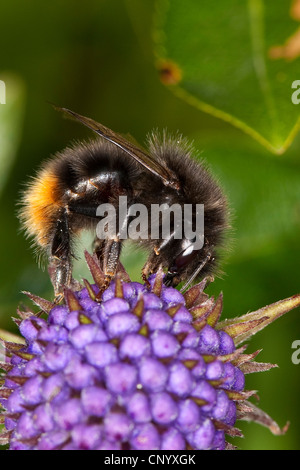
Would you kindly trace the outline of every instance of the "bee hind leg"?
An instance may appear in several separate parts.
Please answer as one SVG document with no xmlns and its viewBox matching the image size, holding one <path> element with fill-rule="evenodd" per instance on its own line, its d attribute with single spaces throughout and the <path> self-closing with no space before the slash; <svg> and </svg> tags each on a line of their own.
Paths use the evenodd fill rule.
<svg viewBox="0 0 300 470">
<path fill-rule="evenodd" d="M 51 245 L 49 260 L 49 266 L 48 268 L 50 276 L 54 289 L 55 298 L 59 299 L 62 295 L 63 298 L 65 287 L 70 287 L 72 282 L 72 267 L 71 258 L 70 237 L 67 213 L 66 211 L 61 214 L 56 223 L 54 234 Z"/>
</svg>

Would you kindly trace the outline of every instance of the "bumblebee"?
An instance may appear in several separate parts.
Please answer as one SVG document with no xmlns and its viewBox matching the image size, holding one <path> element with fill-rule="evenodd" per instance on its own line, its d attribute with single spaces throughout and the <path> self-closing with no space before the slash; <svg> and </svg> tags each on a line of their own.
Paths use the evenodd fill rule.
<svg viewBox="0 0 300 470">
<path fill-rule="evenodd" d="M 228 211 L 226 199 L 220 187 L 205 167 L 204 163 L 192 158 L 192 149 L 182 137 L 170 137 L 165 133 L 161 136 L 154 131 L 149 138 L 147 151 L 122 136 L 99 123 L 65 108 L 58 108 L 62 112 L 86 126 L 98 135 L 96 140 L 77 143 L 56 154 L 53 158 L 44 164 L 23 194 L 20 217 L 28 236 L 32 237 L 36 246 L 48 258 L 49 268 L 54 274 L 52 278 L 55 296 L 63 296 L 64 288 L 70 286 L 72 279 L 72 262 L 75 255 L 74 241 L 83 228 L 95 231 L 98 222 L 97 207 L 107 202 L 117 208 L 120 196 L 127 196 L 129 204 L 140 203 L 150 209 L 152 204 L 179 204 L 181 208 L 186 204 L 204 204 L 204 242 L 201 249 L 194 249 L 193 241 L 187 238 L 177 239 L 172 229 L 168 238 L 153 239 L 149 236 L 135 241 L 148 250 L 149 256 L 142 270 L 142 275 L 144 280 L 161 266 L 166 272 L 164 279 L 164 284 L 175 286 L 184 281 L 186 287 L 196 279 L 214 273 L 218 264 L 218 247 L 224 242 L 224 234 L 228 224 Z M 95 238 L 93 249 L 98 258 L 105 277 L 106 286 L 117 272 L 123 241 L 117 232 L 113 237 Z M 125 225 L 130 223 L 130 215 L 125 219 Z"/>
</svg>

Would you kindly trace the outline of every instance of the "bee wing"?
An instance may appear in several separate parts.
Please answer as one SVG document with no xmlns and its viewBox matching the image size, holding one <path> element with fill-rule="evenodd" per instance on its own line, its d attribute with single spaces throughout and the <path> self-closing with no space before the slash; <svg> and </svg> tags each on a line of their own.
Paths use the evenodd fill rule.
<svg viewBox="0 0 300 470">
<path fill-rule="evenodd" d="M 143 150 L 119 134 L 92 119 L 79 114 L 66 108 L 62 108 L 55 106 L 56 109 L 71 116 L 89 128 L 108 141 L 120 148 L 151 172 L 162 179 L 164 185 L 179 189 L 180 186 L 178 180 L 173 173 L 163 166 Z"/>
</svg>

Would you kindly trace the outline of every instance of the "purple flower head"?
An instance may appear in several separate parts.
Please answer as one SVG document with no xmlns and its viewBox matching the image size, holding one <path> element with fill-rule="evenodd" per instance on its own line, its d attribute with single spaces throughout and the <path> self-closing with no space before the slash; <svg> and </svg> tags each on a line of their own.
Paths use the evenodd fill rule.
<svg viewBox="0 0 300 470">
<path fill-rule="evenodd" d="M 27 344 L 6 343 L 7 361 L 0 366 L 6 371 L 4 387 L 0 390 L 5 426 L 1 441 L 6 439 L 11 450 L 36 449 L 52 450 L 57 449 L 159 449 L 163 450 L 204 449 L 224 449 L 232 446 L 226 443 L 226 435 L 240 436 L 241 432 L 234 426 L 237 418 L 250 416 L 274 429 L 274 422 L 249 402 L 245 402 L 254 392 L 244 390 L 245 382 L 244 373 L 271 368 L 271 364 L 261 366 L 253 361 L 256 354 L 244 354 L 245 347 L 235 348 L 240 339 L 247 339 L 259 325 L 258 317 L 249 319 L 251 325 L 245 320 L 219 322 L 222 306 L 222 296 L 215 302 L 203 293 L 204 283 L 194 286 L 183 295 L 176 289 L 163 286 L 162 276 L 152 275 L 150 285 L 124 281 L 118 276 L 102 294 L 100 301 L 97 297 L 100 285 L 90 285 L 78 292 L 66 291 L 65 304 L 48 308 L 50 303 L 32 295 L 32 299 L 49 314 L 44 318 L 24 312 L 19 329 Z"/>
</svg>

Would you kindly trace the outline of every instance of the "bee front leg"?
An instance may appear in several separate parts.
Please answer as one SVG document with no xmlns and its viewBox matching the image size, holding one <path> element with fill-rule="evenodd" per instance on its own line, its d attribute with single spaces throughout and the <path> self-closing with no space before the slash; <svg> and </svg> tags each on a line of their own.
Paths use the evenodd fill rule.
<svg viewBox="0 0 300 470">
<path fill-rule="evenodd" d="M 122 242 L 117 238 L 115 239 L 106 239 L 102 240 L 98 239 L 94 241 L 94 251 L 99 259 L 100 265 L 105 275 L 105 279 L 102 287 L 97 297 L 101 298 L 103 292 L 109 285 L 112 279 L 115 277 L 117 270 L 121 252 Z"/>
<path fill-rule="evenodd" d="M 104 255 L 105 247 L 107 241 L 104 239 L 99 239 L 97 236 L 94 240 L 93 245 L 93 253 L 95 253 L 99 261 L 100 266 L 102 270 L 104 269 L 103 264 Z"/>
<path fill-rule="evenodd" d="M 161 263 L 160 262 L 159 251 L 158 247 L 154 247 L 154 250 L 143 267 L 142 270 L 142 277 L 143 281 L 147 284 L 148 288 L 150 285 L 148 278 L 152 273 L 156 272 L 159 267 Z"/>
</svg>

